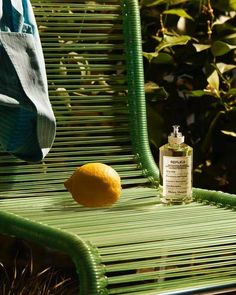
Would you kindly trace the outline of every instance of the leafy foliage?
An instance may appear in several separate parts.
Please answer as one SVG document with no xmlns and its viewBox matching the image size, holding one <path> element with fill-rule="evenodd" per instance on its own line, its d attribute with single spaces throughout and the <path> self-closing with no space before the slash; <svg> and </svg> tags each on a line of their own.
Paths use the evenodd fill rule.
<svg viewBox="0 0 236 295">
<path fill-rule="evenodd" d="M 218 189 L 236 193 L 234 170 L 236 166 L 236 141 L 235 137 L 236 131 L 236 67 L 235 63 L 236 43 L 236 30 L 234 25 L 236 13 L 236 2 L 229 0 L 220 1 L 214 0 L 181 0 L 177 1 L 165 0 L 140 0 L 140 7 L 142 22 L 144 63 L 145 67 L 145 79 L 149 86 L 153 87 L 153 91 L 149 91 L 147 97 L 150 122 L 149 123 L 150 137 L 154 155 L 158 161 L 158 147 L 165 142 L 173 124 L 180 124 L 186 136 L 186 142 L 194 147 L 194 185 L 214 189 Z M 156 122 L 157 126 L 151 123 Z"/>
</svg>

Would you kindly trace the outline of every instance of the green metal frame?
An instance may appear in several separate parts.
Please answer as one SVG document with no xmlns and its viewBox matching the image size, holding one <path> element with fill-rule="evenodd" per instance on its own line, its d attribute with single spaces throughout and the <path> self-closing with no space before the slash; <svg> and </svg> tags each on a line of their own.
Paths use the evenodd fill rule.
<svg viewBox="0 0 236 295">
<path fill-rule="evenodd" d="M 68 233 L 64 231 L 34 222 L 13 214 L 4 212 L 0 212 L 0 232 L 4 234 L 16 237 L 34 242 L 43 246 L 49 247 L 55 250 L 57 250 L 71 257 L 76 267 L 80 280 L 80 294 L 101 294 L 100 292 L 105 284 L 105 279 L 101 270 L 100 263 L 100 259 L 96 247 L 94 247 L 89 243 L 81 239 L 79 236 Z"/>
<path fill-rule="evenodd" d="M 137 154 L 137 157 L 145 174 L 152 179 L 153 183 L 158 187 L 159 179 L 159 171 L 156 164 L 153 159 L 150 148 L 147 130 L 146 111 L 146 107 L 144 85 L 144 78 L 143 67 L 142 50 L 141 27 L 138 4 L 137 1 L 128 0 L 123 2 L 124 32 L 126 43 L 126 55 L 128 71 L 127 75 L 128 83 L 129 102 L 131 113 L 131 127 L 133 146 Z"/>
</svg>

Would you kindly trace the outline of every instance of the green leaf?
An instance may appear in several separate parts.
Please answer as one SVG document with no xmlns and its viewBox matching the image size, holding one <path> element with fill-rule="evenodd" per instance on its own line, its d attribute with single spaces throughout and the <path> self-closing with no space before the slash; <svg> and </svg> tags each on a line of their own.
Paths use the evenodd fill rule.
<svg viewBox="0 0 236 295">
<path fill-rule="evenodd" d="M 236 68 L 236 65 L 230 64 L 221 63 L 217 63 L 216 65 L 218 69 L 220 72 L 220 73 L 224 73 L 228 71 L 232 70 Z"/>
<path fill-rule="evenodd" d="M 199 44 L 193 43 L 195 44 L 192 44 L 195 48 L 197 52 L 200 52 L 206 50 L 212 46 L 208 44 Z"/>
<path fill-rule="evenodd" d="M 222 133 L 228 136 L 236 138 L 236 132 L 224 130 L 221 130 Z"/>
<path fill-rule="evenodd" d="M 145 7 L 143 6 L 150 7 L 152 6 L 164 4 L 175 5 L 187 2 L 189 2 L 189 0 L 167 0 L 169 1 L 165 0 L 141 0 L 140 3 L 141 7 Z"/>
<path fill-rule="evenodd" d="M 153 93 L 155 90 L 160 88 L 159 85 L 154 82 L 150 81 L 148 82 L 146 82 L 145 85 L 145 93 Z"/>
<path fill-rule="evenodd" d="M 195 90 L 193 91 L 192 91 L 188 93 L 190 96 L 197 97 L 201 97 L 205 95 L 207 93 L 203 90 Z"/>
<path fill-rule="evenodd" d="M 193 20 L 193 18 L 183 9 L 177 8 L 175 9 L 166 10 L 162 13 L 165 14 L 169 14 L 178 15 L 176 16 L 187 18 Z"/>
<path fill-rule="evenodd" d="M 236 93 L 236 88 L 231 88 L 228 93 L 231 95 L 234 95 L 235 97 Z"/>
<path fill-rule="evenodd" d="M 225 27 L 221 25 L 225 24 L 228 20 L 229 22 L 230 18 L 231 17 L 227 16 L 223 15 L 225 16 L 221 15 L 220 15 L 220 18 L 218 18 L 213 22 L 212 26 L 218 26 Z"/>
<path fill-rule="evenodd" d="M 148 59 L 149 63 L 151 63 L 152 59 L 157 57 L 159 53 L 157 52 L 143 52 L 143 56 Z"/>
<path fill-rule="evenodd" d="M 234 0 L 228 0 L 228 4 L 230 9 L 231 10 L 235 12 L 236 10 L 236 1 Z"/>
<path fill-rule="evenodd" d="M 232 44 L 236 44 L 236 33 L 234 33 L 224 36 L 224 38 L 222 39 L 227 40 L 230 44 L 234 43 Z"/>
<path fill-rule="evenodd" d="M 173 64 L 174 61 L 172 56 L 171 55 L 166 53 L 160 52 L 157 57 L 153 59 L 153 63 L 158 64 Z"/>
<path fill-rule="evenodd" d="M 217 72 L 217 70 L 215 70 L 208 76 L 207 80 L 209 84 L 208 87 L 208 88 L 211 92 L 217 94 L 215 95 L 219 96 L 219 87 L 220 81 L 219 76 Z"/>
<path fill-rule="evenodd" d="M 212 0 L 212 3 L 213 7 L 217 7 L 216 8 L 221 10 L 225 12 L 226 11 L 236 11 L 236 1 L 234 0 Z"/>
<path fill-rule="evenodd" d="M 190 0 L 168 0 L 168 4 L 171 5 L 175 5 L 184 3 L 192 1 Z"/>
<path fill-rule="evenodd" d="M 167 47 L 172 47 L 178 45 L 186 45 L 191 38 L 191 37 L 187 35 L 177 36 L 171 36 L 165 35 L 162 41 L 155 49 L 157 51 L 161 51 L 163 49 Z"/>
<path fill-rule="evenodd" d="M 196 90 L 188 92 L 188 95 L 191 97 L 201 97 L 205 95 L 216 97 L 216 91 L 213 90 L 215 89 L 205 89 L 203 90 Z M 218 96 L 218 93 L 217 94 Z"/>
<path fill-rule="evenodd" d="M 154 82 L 150 81 L 150 82 L 145 83 L 145 93 L 148 100 L 154 102 L 167 99 L 168 98 L 168 94 L 164 88 L 165 87 L 160 87 L 159 85 Z"/>
<path fill-rule="evenodd" d="M 162 4 L 165 3 L 165 0 L 141 0 L 140 4 L 143 8 L 143 6 L 149 7 Z"/>
<path fill-rule="evenodd" d="M 221 56 L 236 48 L 236 45 L 231 45 L 225 42 L 219 41 L 215 41 L 212 46 L 211 49 L 213 55 L 216 56 Z"/>
</svg>

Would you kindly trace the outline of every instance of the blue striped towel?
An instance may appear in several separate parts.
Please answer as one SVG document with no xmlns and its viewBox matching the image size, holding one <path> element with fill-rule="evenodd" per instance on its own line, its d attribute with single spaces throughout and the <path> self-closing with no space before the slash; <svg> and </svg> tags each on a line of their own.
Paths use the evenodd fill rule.
<svg viewBox="0 0 236 295">
<path fill-rule="evenodd" d="M 0 142 L 1 148 L 5 151 L 13 154 L 17 157 L 26 161 L 38 162 L 44 158 L 49 151 L 54 140 L 56 127 L 55 119 L 48 96 L 47 81 L 44 59 L 41 44 L 35 19 L 32 7 L 29 0 L 0 0 Z"/>
</svg>

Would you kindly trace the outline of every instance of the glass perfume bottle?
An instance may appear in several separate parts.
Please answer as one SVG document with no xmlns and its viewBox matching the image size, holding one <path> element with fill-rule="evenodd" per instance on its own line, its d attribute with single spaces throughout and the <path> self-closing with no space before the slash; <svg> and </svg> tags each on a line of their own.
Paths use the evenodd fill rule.
<svg viewBox="0 0 236 295">
<path fill-rule="evenodd" d="M 173 131 L 168 137 L 168 143 L 160 147 L 159 152 L 159 163 L 161 178 L 161 198 L 163 203 L 168 205 L 175 204 L 184 204 L 192 202 L 192 173 L 193 153 L 193 149 L 184 142 L 184 137 L 180 131 L 179 133 L 179 128 L 178 124 L 173 126 Z"/>
</svg>

